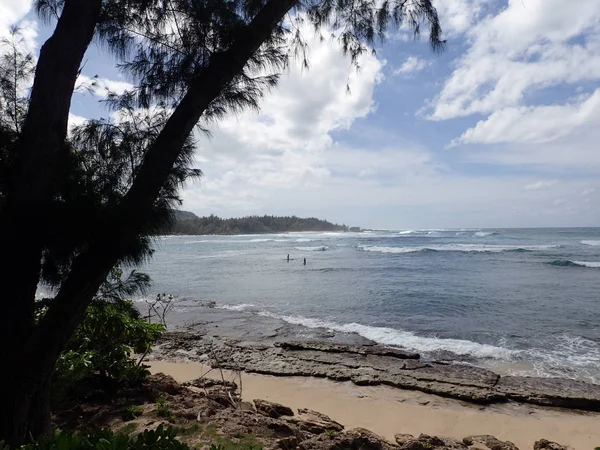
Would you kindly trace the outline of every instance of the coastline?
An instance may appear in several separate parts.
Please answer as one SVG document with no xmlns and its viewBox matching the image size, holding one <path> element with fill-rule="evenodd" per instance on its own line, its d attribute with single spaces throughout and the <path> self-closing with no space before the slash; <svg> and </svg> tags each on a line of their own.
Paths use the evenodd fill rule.
<svg viewBox="0 0 600 450">
<path fill-rule="evenodd" d="M 266 375 L 242 373 L 242 398 L 248 401 L 263 399 L 283 404 L 295 408 L 309 408 L 324 413 L 348 428 L 362 427 L 381 435 L 392 442 L 396 433 L 408 433 L 417 436 L 421 433 L 458 439 L 475 434 L 489 434 L 514 443 L 521 449 L 532 448 L 535 441 L 544 438 L 569 446 L 577 450 L 591 450 L 600 443 L 600 414 L 511 403 L 487 405 L 475 405 L 420 392 L 399 389 L 383 386 L 357 386 L 349 382 L 339 382 L 309 377 L 278 377 Z M 197 378 L 211 369 L 208 365 L 179 358 L 168 361 L 154 361 L 150 363 L 152 373 L 162 372 L 182 382 Z M 230 381 L 237 375 L 228 371 L 219 372 L 212 370 L 205 377 L 218 379 L 222 376 Z"/>
</svg>

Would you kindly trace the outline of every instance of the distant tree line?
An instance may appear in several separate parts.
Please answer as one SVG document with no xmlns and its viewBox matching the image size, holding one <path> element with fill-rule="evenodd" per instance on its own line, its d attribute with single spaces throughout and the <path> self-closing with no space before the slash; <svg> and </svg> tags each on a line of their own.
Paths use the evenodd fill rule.
<svg viewBox="0 0 600 450">
<path fill-rule="evenodd" d="M 359 228 L 336 224 L 315 218 L 302 218 L 295 216 L 252 216 L 224 219 L 213 215 L 202 217 L 198 217 L 192 213 L 184 211 L 177 211 L 174 223 L 171 229 L 171 234 L 196 235 L 205 235 L 214 234 L 221 235 L 244 234 L 253 234 L 287 232 L 324 231 L 359 231 Z"/>
</svg>

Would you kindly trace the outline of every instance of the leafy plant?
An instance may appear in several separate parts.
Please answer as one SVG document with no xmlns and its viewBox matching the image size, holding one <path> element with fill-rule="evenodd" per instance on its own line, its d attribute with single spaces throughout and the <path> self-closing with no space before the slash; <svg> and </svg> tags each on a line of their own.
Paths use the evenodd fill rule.
<svg viewBox="0 0 600 450">
<path fill-rule="evenodd" d="M 53 379 L 54 388 L 53 397 L 55 401 L 60 401 L 76 390 L 83 380 L 96 379 L 102 388 L 106 388 L 137 384 L 149 375 L 148 366 L 143 364 L 143 357 L 151 350 L 151 346 L 166 329 L 163 324 L 151 323 L 142 318 L 132 301 L 123 298 L 146 290 L 150 281 L 148 276 L 134 271 L 124 280 L 120 268 L 115 268 L 101 288 L 95 300 L 87 308 L 85 318 L 67 344 L 65 351 L 58 358 Z M 45 303 L 41 301 L 40 316 L 44 315 Z M 134 353 L 143 355 L 138 361 L 131 357 Z"/>
<path fill-rule="evenodd" d="M 165 398 L 161 396 L 157 399 L 156 406 L 156 412 L 159 417 L 170 418 L 168 419 L 172 418 L 172 414 L 171 409 L 169 404 L 167 403 Z"/>
<path fill-rule="evenodd" d="M 324 431 L 326 435 L 331 437 L 331 436 L 335 435 L 335 430 L 328 429 Z"/>
<path fill-rule="evenodd" d="M 124 420 L 132 420 L 142 415 L 143 414 L 143 410 L 140 406 L 134 405 L 130 405 L 125 411 L 123 416 Z"/>
<path fill-rule="evenodd" d="M 161 425 L 155 430 L 146 430 L 133 438 L 123 433 L 114 433 L 110 430 L 100 429 L 75 433 L 66 433 L 58 430 L 51 436 L 23 446 L 20 450 L 144 450 L 148 449 L 155 450 L 189 450 L 188 446 L 176 439 L 176 431 L 171 427 L 165 427 Z"/>
</svg>

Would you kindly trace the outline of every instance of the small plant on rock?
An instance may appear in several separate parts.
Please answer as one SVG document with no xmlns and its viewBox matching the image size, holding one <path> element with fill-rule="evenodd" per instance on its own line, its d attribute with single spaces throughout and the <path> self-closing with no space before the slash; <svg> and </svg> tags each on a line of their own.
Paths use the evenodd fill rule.
<svg viewBox="0 0 600 450">
<path fill-rule="evenodd" d="M 134 405 L 130 405 L 125 411 L 123 416 L 124 420 L 133 420 L 142 415 L 143 414 L 143 410 L 140 406 Z"/>
<path fill-rule="evenodd" d="M 161 396 L 157 400 L 156 407 L 157 405 L 156 412 L 159 417 L 163 417 L 168 419 L 172 419 L 173 417 L 171 410 L 170 405 L 167 403 L 165 398 Z"/>
</svg>

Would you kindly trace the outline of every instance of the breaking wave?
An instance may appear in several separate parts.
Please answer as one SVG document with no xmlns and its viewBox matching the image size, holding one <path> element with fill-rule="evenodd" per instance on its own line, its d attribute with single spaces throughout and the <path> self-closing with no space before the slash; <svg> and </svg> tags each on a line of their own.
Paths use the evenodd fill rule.
<svg viewBox="0 0 600 450">
<path fill-rule="evenodd" d="M 600 262 L 577 261 L 565 260 L 556 260 L 548 263 L 548 264 L 553 266 L 562 267 L 575 267 L 596 268 L 600 268 Z"/>
<path fill-rule="evenodd" d="M 358 249 L 364 251 L 386 253 L 412 253 L 429 251 L 440 252 L 444 251 L 451 252 L 480 253 L 518 252 L 534 251 L 539 250 L 546 250 L 561 247 L 557 245 L 540 245 L 528 246 L 500 245 L 460 244 L 444 244 L 442 245 L 419 246 L 409 247 L 392 247 L 380 246 L 358 245 Z"/>
<path fill-rule="evenodd" d="M 302 251 L 325 251 L 329 249 L 329 247 L 327 246 L 306 246 L 302 247 L 294 247 L 295 250 Z"/>
<path fill-rule="evenodd" d="M 581 243 L 582 245 L 593 246 L 600 246 L 600 240 L 582 240 Z"/>
</svg>

